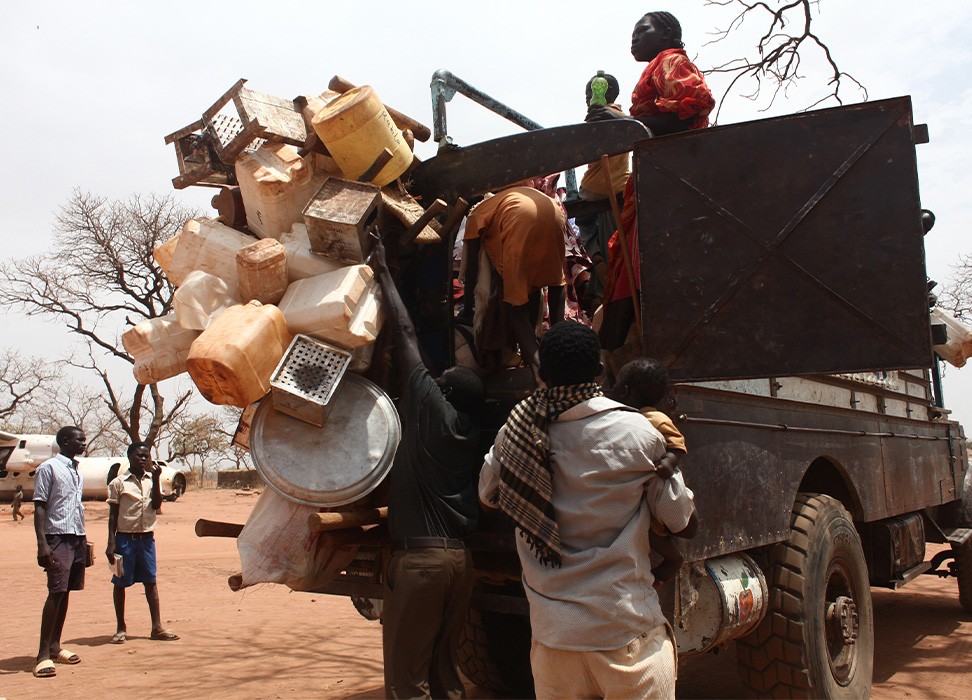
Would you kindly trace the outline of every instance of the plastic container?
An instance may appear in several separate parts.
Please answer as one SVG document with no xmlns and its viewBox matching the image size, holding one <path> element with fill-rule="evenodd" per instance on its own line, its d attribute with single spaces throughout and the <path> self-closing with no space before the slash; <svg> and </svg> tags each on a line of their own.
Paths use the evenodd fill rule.
<svg viewBox="0 0 972 700">
<path fill-rule="evenodd" d="M 250 244 L 237 252 L 237 265 L 241 300 L 247 302 L 254 299 L 265 304 L 276 304 L 283 296 L 289 284 L 287 265 L 288 250 L 279 241 L 272 239 L 264 239 Z"/>
<path fill-rule="evenodd" d="M 330 102 L 312 118 L 312 126 L 347 178 L 357 181 L 372 165 L 386 147 L 392 154 L 391 160 L 369 181 L 380 186 L 384 186 L 403 174 L 412 163 L 413 155 L 401 132 L 396 126 L 371 86 L 362 86 L 350 90 Z"/>
<path fill-rule="evenodd" d="M 200 270 L 216 276 L 226 282 L 232 294 L 238 294 L 238 278 L 235 254 L 243 247 L 252 243 L 255 239 L 210 218 L 190 219 L 184 226 L 173 254 L 170 268 L 166 273 L 169 281 L 175 286 L 179 287 L 193 270 Z"/>
<path fill-rule="evenodd" d="M 180 234 L 177 234 L 164 243 L 156 247 L 153 252 L 153 257 L 156 263 L 166 276 L 170 280 L 170 271 L 175 249 L 179 242 Z"/>
<path fill-rule="evenodd" d="M 124 348 L 135 360 L 133 371 L 134 377 L 139 384 L 152 384 L 179 375 L 187 370 L 187 360 L 191 345 L 200 335 L 199 331 L 183 328 L 176 319 L 175 313 L 144 321 L 126 331 L 121 338 Z"/>
<path fill-rule="evenodd" d="M 375 341 L 383 320 L 378 295 L 379 288 L 370 267 L 362 264 L 347 267 L 327 274 L 300 280 L 291 284 L 279 305 L 286 319 L 288 327 L 292 333 L 303 333 L 337 345 L 348 350 L 352 350 Z"/>
<path fill-rule="evenodd" d="M 289 231 L 294 223 L 303 221 L 302 211 L 326 175 L 314 178 L 311 163 L 300 156 L 295 148 L 286 144 L 268 143 L 253 152 L 244 154 L 236 161 L 235 170 L 243 200 L 248 228 L 260 238 L 278 238 L 285 232 Z"/>
<path fill-rule="evenodd" d="M 253 301 L 247 304 L 230 307 L 220 314 L 213 322 L 192 344 L 186 363 L 187 369 L 198 389 L 209 402 L 219 405 L 231 405 L 243 408 L 264 396 L 270 389 L 270 377 L 292 339 L 282 313 L 277 307 Z"/>
<path fill-rule="evenodd" d="M 316 253 L 311 249 L 307 227 L 304 223 L 296 223 L 290 232 L 283 234 L 280 239 L 287 252 L 287 263 L 288 279 L 291 283 L 297 280 L 333 272 L 344 267 L 341 262 L 326 258 Z"/>
<path fill-rule="evenodd" d="M 240 299 L 229 287 L 225 281 L 215 276 L 197 269 L 190 273 L 176 291 L 173 297 L 173 310 L 180 325 L 184 328 L 200 331 L 205 330 L 220 313 L 229 307 L 240 304 Z"/>
<path fill-rule="evenodd" d="M 930 311 L 932 323 L 939 323 L 945 325 L 948 338 L 945 344 L 932 346 L 933 350 L 944 359 L 957 368 L 963 367 L 972 355 L 972 328 L 950 314 L 937 307 Z"/>
</svg>

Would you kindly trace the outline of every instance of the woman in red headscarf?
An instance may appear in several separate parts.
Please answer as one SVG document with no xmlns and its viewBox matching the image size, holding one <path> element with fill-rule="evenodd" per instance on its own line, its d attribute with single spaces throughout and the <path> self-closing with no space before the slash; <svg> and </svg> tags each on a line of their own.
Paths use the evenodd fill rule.
<svg viewBox="0 0 972 700">
<path fill-rule="evenodd" d="M 632 106 L 628 117 L 603 107 L 590 107 L 587 121 L 633 117 L 646 125 L 655 136 L 706 127 L 715 102 L 701 72 L 686 55 L 681 37 L 681 28 L 676 18 L 668 12 L 651 12 L 643 16 L 635 26 L 632 36 L 631 52 L 636 61 L 648 62 L 632 94 Z M 609 271 L 604 298 L 604 322 L 601 328 L 600 338 L 604 349 L 613 350 L 624 343 L 634 318 L 631 287 L 622 259 L 619 236 L 615 233 L 609 244 Z M 640 288 L 637 221 L 633 181 L 629 178 L 625 191 L 620 225 L 624 228 L 636 286 Z"/>
</svg>

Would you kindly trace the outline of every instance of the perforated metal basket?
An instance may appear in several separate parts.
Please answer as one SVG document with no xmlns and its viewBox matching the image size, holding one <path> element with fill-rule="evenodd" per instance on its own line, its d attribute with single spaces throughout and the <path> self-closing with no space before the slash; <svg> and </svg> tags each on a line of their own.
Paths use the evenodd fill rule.
<svg viewBox="0 0 972 700">
<path fill-rule="evenodd" d="M 283 358 L 272 374 L 270 380 L 273 407 L 277 410 L 317 426 L 323 426 L 326 419 L 328 405 L 352 359 L 352 354 L 342 349 L 307 336 L 298 334 L 291 343 Z"/>
</svg>

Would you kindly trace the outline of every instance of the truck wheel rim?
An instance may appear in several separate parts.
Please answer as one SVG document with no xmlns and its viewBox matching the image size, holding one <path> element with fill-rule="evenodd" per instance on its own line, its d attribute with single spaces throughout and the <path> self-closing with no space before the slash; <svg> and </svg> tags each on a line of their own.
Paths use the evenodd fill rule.
<svg viewBox="0 0 972 700">
<path fill-rule="evenodd" d="M 854 676 L 858 655 L 856 642 L 859 630 L 859 617 L 854 597 L 853 578 L 848 568 L 848 563 L 838 559 L 832 562 L 828 571 L 824 606 L 827 652 L 831 673 L 836 682 L 843 686 L 848 685 Z"/>
</svg>

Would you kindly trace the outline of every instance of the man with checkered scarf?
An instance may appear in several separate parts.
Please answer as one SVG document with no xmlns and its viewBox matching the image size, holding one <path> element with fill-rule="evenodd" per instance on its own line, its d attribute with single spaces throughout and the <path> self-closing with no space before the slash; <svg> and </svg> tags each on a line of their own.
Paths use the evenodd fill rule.
<svg viewBox="0 0 972 700">
<path fill-rule="evenodd" d="M 515 407 L 486 458 L 480 478 L 480 500 L 485 506 L 502 510 L 517 525 L 517 545 L 530 612 L 532 634 L 531 661 L 537 697 L 674 697 L 677 659 L 672 630 L 661 611 L 651 572 L 649 534 L 652 515 L 679 536 L 691 536 L 696 521 L 693 495 L 679 473 L 666 481 L 655 475 L 655 465 L 666 453 L 664 438 L 644 417 L 628 407 L 605 397 L 594 380 L 601 370 L 600 349 L 595 332 L 584 325 L 564 321 L 547 332 L 540 341 L 541 377 L 549 388 L 541 389 Z"/>
</svg>

